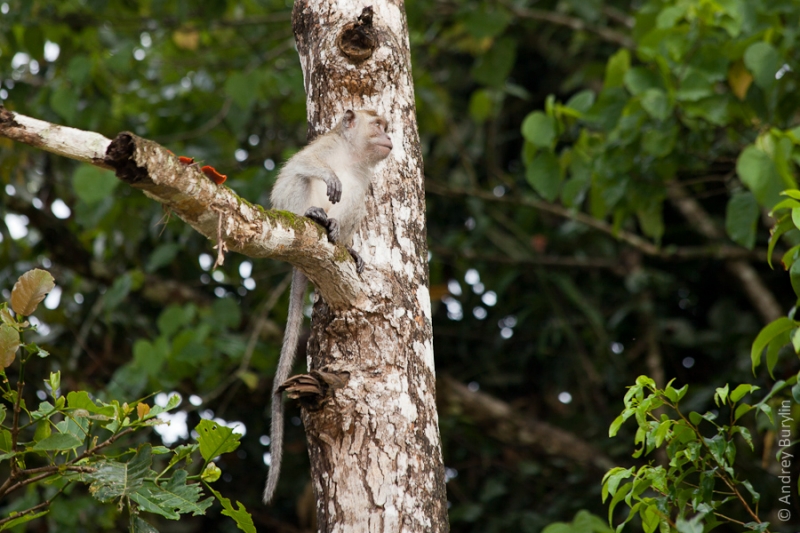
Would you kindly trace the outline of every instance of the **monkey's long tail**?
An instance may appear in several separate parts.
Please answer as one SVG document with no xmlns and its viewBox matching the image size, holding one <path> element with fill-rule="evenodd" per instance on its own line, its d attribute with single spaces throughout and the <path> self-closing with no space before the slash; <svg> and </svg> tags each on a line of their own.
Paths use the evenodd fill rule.
<svg viewBox="0 0 800 533">
<path fill-rule="evenodd" d="M 263 495 L 263 500 L 265 504 L 270 502 L 274 494 L 278 481 L 282 459 L 283 435 L 283 412 L 282 393 L 278 391 L 279 386 L 288 379 L 295 359 L 303 315 L 302 311 L 307 283 L 307 278 L 299 269 L 295 268 L 293 273 L 287 322 L 280 357 L 273 384 L 271 416 L 271 430 L 270 451 L 271 457 L 270 468 Z"/>
</svg>

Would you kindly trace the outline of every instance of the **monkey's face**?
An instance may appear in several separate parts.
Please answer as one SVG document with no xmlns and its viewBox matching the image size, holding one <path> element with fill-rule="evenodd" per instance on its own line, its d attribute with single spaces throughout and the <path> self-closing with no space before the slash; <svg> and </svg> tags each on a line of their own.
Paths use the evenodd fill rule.
<svg viewBox="0 0 800 533">
<path fill-rule="evenodd" d="M 385 120 L 379 117 L 374 117 L 370 124 L 370 139 L 372 146 L 372 152 L 374 152 L 376 162 L 382 160 L 388 156 L 393 147 L 391 139 L 386 131 L 387 124 Z"/>
</svg>

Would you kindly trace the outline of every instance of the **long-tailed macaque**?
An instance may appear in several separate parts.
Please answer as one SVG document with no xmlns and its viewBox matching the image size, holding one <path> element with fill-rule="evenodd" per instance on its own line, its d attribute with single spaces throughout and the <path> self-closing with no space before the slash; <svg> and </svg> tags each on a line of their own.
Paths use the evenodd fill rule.
<svg viewBox="0 0 800 533">
<path fill-rule="evenodd" d="M 348 110 L 338 124 L 329 132 L 319 137 L 288 160 L 280 172 L 271 194 L 272 207 L 308 217 L 326 228 L 330 243 L 343 243 L 355 260 L 358 273 L 362 272 L 364 265 L 362 258 L 351 248 L 352 238 L 366 214 L 366 198 L 376 165 L 388 156 L 393 147 L 391 140 L 387 133 L 388 122 L 373 110 Z M 279 361 L 273 384 L 271 432 L 271 465 L 263 496 L 264 503 L 268 503 L 273 497 L 280 471 L 283 440 L 283 406 L 280 385 L 287 380 L 294 362 L 302 319 L 302 311 L 307 279 L 299 269 L 294 268 L 287 322 Z"/>
</svg>

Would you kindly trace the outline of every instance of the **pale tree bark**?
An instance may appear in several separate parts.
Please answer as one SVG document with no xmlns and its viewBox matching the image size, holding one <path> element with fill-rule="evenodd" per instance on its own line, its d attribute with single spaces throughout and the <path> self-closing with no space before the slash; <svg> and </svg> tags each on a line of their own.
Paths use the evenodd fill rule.
<svg viewBox="0 0 800 533">
<path fill-rule="evenodd" d="M 374 2 L 371 9 L 349 0 L 297 1 L 293 21 L 307 90 L 310 137 L 329 128 L 347 108 L 372 108 L 389 119 L 394 150 L 380 166 L 368 202 L 368 216 L 353 244 L 367 264 L 360 277 L 344 247 L 329 244 L 324 231 L 309 220 L 252 206 L 226 187 L 214 184 L 194 167 L 182 165 L 175 156 L 157 144 L 123 132 L 112 141 L 96 133 L 67 128 L 12 113 L 0 106 L 0 136 L 105 168 L 113 168 L 118 177 L 160 203 L 225 250 L 236 251 L 252 257 L 269 257 L 288 261 L 305 272 L 318 289 L 307 356 L 310 374 L 287 381 L 289 395 L 302 398 L 320 532 L 440 532 L 448 530 L 444 473 L 436 410 L 430 298 L 428 284 L 423 169 L 416 123 L 407 26 L 402 3 Z"/>
<path fill-rule="evenodd" d="M 431 317 L 428 281 L 423 169 L 416 123 L 407 26 L 402 4 L 383 0 L 368 4 L 351 0 L 297 1 L 294 5 L 293 22 L 307 93 L 308 119 L 314 133 L 328 129 L 347 108 L 373 108 L 389 120 L 394 148 L 386 164 L 380 165 L 368 203 L 368 217 L 353 245 L 368 264 L 362 275 L 366 297 L 357 306 L 334 308 L 318 298 L 314 310 L 308 353 L 308 368 L 350 377 L 345 386 L 334 390 L 323 401 L 309 404 L 304 414 L 320 532 L 447 531 L 444 474 L 436 412 Z"/>
</svg>

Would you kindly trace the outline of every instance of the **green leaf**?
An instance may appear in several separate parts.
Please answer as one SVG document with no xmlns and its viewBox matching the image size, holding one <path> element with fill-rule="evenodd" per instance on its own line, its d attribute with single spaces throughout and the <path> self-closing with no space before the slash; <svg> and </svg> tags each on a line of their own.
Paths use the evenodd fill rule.
<svg viewBox="0 0 800 533">
<path fill-rule="evenodd" d="M 151 377 L 157 377 L 169 355 L 169 351 L 165 343 L 155 343 L 164 349 L 159 349 L 147 340 L 139 339 L 134 344 L 133 349 L 134 361 Z"/>
<path fill-rule="evenodd" d="M 796 296 L 800 299 L 800 261 L 794 261 L 789 269 L 791 284 Z"/>
<path fill-rule="evenodd" d="M 0 367 L 6 368 L 14 362 L 16 356 L 16 352 L 20 345 L 20 337 L 17 330 L 6 324 L 0 324 Z"/>
<path fill-rule="evenodd" d="M 536 111 L 529 114 L 525 119 L 522 124 L 521 130 L 524 138 L 534 145 L 541 148 L 547 148 L 551 146 L 556 136 L 556 128 L 553 118 L 540 111 Z"/>
<path fill-rule="evenodd" d="M 660 128 L 652 128 L 645 130 L 642 136 L 641 143 L 643 151 L 648 154 L 658 158 L 662 158 L 673 152 L 679 131 L 674 124 L 673 126 Z"/>
<path fill-rule="evenodd" d="M 214 499 L 210 497 L 200 500 L 203 494 L 199 483 L 187 484 L 187 471 L 178 469 L 173 476 L 166 483 L 158 484 L 148 481 L 130 495 L 131 499 L 141 506 L 143 510 L 161 515 L 167 518 L 176 520 L 180 518 L 180 514 L 204 515 L 206 509 L 212 505 Z"/>
<path fill-rule="evenodd" d="M 767 253 L 768 264 L 772 269 L 772 257 L 775 245 L 776 245 L 780 237 L 786 232 L 795 228 L 792 218 L 787 216 L 780 219 L 776 225 L 770 231 L 770 236 Z M 789 265 L 784 264 L 785 267 Z"/>
<path fill-rule="evenodd" d="M 236 501 L 237 509 L 234 509 L 229 499 L 224 497 L 218 492 L 209 486 L 208 488 L 221 504 L 223 508 L 222 514 L 229 517 L 233 518 L 238 528 L 246 533 L 256 533 L 256 529 L 253 522 L 251 515 L 247 512 L 245 507 L 238 501 Z"/>
<path fill-rule="evenodd" d="M 175 333 L 189 324 L 194 319 L 197 308 L 193 305 L 189 304 L 185 306 L 171 305 L 164 310 L 158 317 L 157 324 L 159 330 L 163 336 L 170 337 Z"/>
<path fill-rule="evenodd" d="M 133 284 L 133 279 L 130 273 L 128 272 L 119 277 L 117 277 L 112 285 L 103 296 L 104 300 L 104 309 L 109 311 L 114 309 L 128 296 Z"/>
<path fill-rule="evenodd" d="M 637 218 L 640 226 L 644 234 L 657 242 L 660 240 L 664 232 L 664 225 L 662 211 L 662 202 L 653 202 L 645 209 L 640 209 L 636 211 Z"/>
<path fill-rule="evenodd" d="M 751 190 L 760 204 L 770 208 L 778 202 L 782 187 L 782 183 L 774 163 L 768 154 L 751 144 L 743 150 L 737 160 L 736 170 L 743 183 Z"/>
<path fill-rule="evenodd" d="M 735 410 L 734 419 L 735 421 L 748 412 L 753 408 L 750 404 L 742 403 L 737 406 Z"/>
<path fill-rule="evenodd" d="M 130 533 L 159 533 L 157 529 L 148 523 L 143 520 L 137 515 L 131 514 L 130 527 Z"/>
<path fill-rule="evenodd" d="M 492 38 L 501 35 L 512 19 L 511 14 L 500 5 L 494 5 L 480 4 L 477 8 L 470 11 L 466 16 L 463 21 L 465 28 L 471 35 L 477 39 Z"/>
<path fill-rule="evenodd" d="M 514 65 L 516 58 L 516 41 L 510 38 L 501 38 L 496 41 L 490 50 L 478 58 L 472 70 L 473 78 L 479 83 L 486 85 L 499 87 L 504 84 Z"/>
<path fill-rule="evenodd" d="M 759 366 L 763 350 L 775 337 L 798 326 L 794 321 L 786 317 L 782 317 L 773 321 L 762 329 L 754 341 L 752 346 L 751 353 L 752 368 L 753 372 Z"/>
<path fill-rule="evenodd" d="M 145 271 L 149 273 L 152 273 L 164 266 L 168 265 L 173 262 L 178 253 L 181 249 L 181 246 L 175 243 L 166 243 L 158 246 L 149 256 Z"/>
<path fill-rule="evenodd" d="M 759 389 L 749 384 L 739 384 L 730 395 L 731 401 L 735 403 L 742 399 L 745 395 Z"/>
<path fill-rule="evenodd" d="M 594 104 L 595 100 L 595 95 L 594 91 L 588 89 L 579 92 L 574 95 L 566 102 L 565 106 L 576 110 L 582 113 L 586 113 Z"/>
<path fill-rule="evenodd" d="M 55 112 L 65 121 L 67 125 L 74 125 L 76 116 L 79 106 L 79 97 L 75 90 L 69 87 L 62 85 L 54 90 L 51 94 L 50 101 L 50 105 Z"/>
<path fill-rule="evenodd" d="M 129 461 L 124 463 L 108 459 L 103 459 L 96 464 L 96 471 L 87 476 L 91 480 L 90 493 L 98 500 L 104 502 L 120 497 L 133 495 L 138 489 L 142 487 L 146 478 L 156 475 L 150 468 L 152 460 L 151 447 L 148 443 L 141 446 L 137 452 Z"/>
<path fill-rule="evenodd" d="M 92 62 L 90 58 L 84 55 L 77 55 L 71 59 L 67 67 L 67 74 L 68 78 L 75 87 L 82 87 L 88 80 L 91 73 L 92 66 Z"/>
<path fill-rule="evenodd" d="M 256 89 L 259 82 L 257 72 L 247 73 L 236 71 L 227 76 L 224 88 L 226 93 L 233 101 L 237 106 L 243 110 L 249 110 L 257 95 Z"/>
<path fill-rule="evenodd" d="M 39 512 L 26 514 L 17 518 L 13 518 L 4 524 L 0 525 L 0 531 L 7 530 L 19 525 L 23 524 L 44 516 L 49 513 L 49 510 Z M 9 516 L 9 518 L 14 516 L 20 513 L 12 512 Z"/>
<path fill-rule="evenodd" d="M 9 453 L 13 453 L 12 438 L 10 431 L 6 429 L 0 428 L 0 452 Z"/>
<path fill-rule="evenodd" d="M 82 409 L 87 411 L 92 414 L 103 416 L 101 417 L 113 418 L 116 413 L 114 407 L 110 405 L 98 405 L 91 399 L 86 391 L 71 391 L 66 395 L 68 407 L 73 410 Z"/>
<path fill-rule="evenodd" d="M 560 166 L 557 158 L 552 152 L 544 151 L 538 154 L 527 168 L 526 173 L 526 178 L 529 183 L 537 193 L 550 202 L 554 201 L 558 196 L 562 179 Z"/>
<path fill-rule="evenodd" d="M 643 67 L 633 67 L 625 73 L 624 80 L 625 87 L 633 95 L 639 95 L 649 89 L 661 88 L 662 85 L 658 74 L 647 68 Z"/>
<path fill-rule="evenodd" d="M 197 425 L 195 429 L 199 435 L 197 439 L 199 443 L 201 454 L 206 461 L 209 461 L 215 457 L 233 451 L 238 448 L 239 444 L 240 435 L 234 433 L 232 429 L 223 426 L 213 421 L 204 419 Z"/>
<path fill-rule="evenodd" d="M 494 108 L 494 101 L 489 91 L 485 89 L 480 89 L 472 93 L 469 104 L 469 113 L 473 120 L 478 123 L 483 123 L 493 114 Z"/>
<path fill-rule="evenodd" d="M 606 67 L 604 85 L 604 89 L 615 87 L 622 87 L 624 82 L 625 75 L 630 68 L 631 64 L 631 58 L 629 50 L 622 48 L 609 58 Z"/>
<path fill-rule="evenodd" d="M 91 205 L 96 203 L 111 195 L 117 186 L 119 181 L 113 173 L 87 164 L 82 164 L 76 170 L 72 178 L 72 186 L 77 196 L 86 204 Z"/>
<path fill-rule="evenodd" d="M 729 385 L 725 383 L 725 387 L 717 388 L 714 396 L 715 404 L 719 406 L 728 402 L 727 401 L 729 390 Z"/>
<path fill-rule="evenodd" d="M 675 96 L 678 100 L 685 102 L 695 102 L 714 95 L 714 83 L 700 72 L 691 69 L 681 81 Z"/>
<path fill-rule="evenodd" d="M 757 225 L 760 215 L 758 204 L 753 194 L 748 192 L 733 194 L 727 204 L 725 224 L 726 230 L 730 238 L 738 244 L 752 250 L 755 244 L 756 237 Z"/>
<path fill-rule="evenodd" d="M 743 57 L 745 65 L 753 75 L 754 81 L 758 86 L 765 90 L 769 90 L 775 82 L 775 76 L 781 65 L 782 60 L 777 50 L 771 44 L 764 42 L 758 42 L 749 46 L 745 52 Z"/>
<path fill-rule="evenodd" d="M 669 117 L 672 111 L 672 107 L 666 94 L 663 90 L 656 88 L 652 88 L 644 91 L 641 96 L 641 102 L 642 106 L 649 115 L 655 119 L 663 121 Z"/>
<path fill-rule="evenodd" d="M 84 443 L 82 440 L 69 433 L 57 433 L 49 436 L 36 443 L 31 449 L 34 451 L 66 451 L 71 450 L 80 446 Z"/>
</svg>

